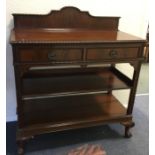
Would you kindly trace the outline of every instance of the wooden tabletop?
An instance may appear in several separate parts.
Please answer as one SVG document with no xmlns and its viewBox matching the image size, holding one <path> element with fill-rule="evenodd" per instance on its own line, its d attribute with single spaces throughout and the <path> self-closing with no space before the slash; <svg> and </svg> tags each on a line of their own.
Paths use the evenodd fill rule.
<svg viewBox="0 0 155 155">
<path fill-rule="evenodd" d="M 130 42 L 128 41 L 135 42 L 144 42 L 145 40 L 141 38 L 128 34 L 124 32 L 118 31 L 105 30 L 81 29 L 48 29 L 44 28 L 46 29 L 13 29 L 11 33 L 11 37 L 10 41 L 12 44 L 15 43 L 65 43 L 69 42 L 74 43 L 93 43 L 112 42 Z"/>
</svg>

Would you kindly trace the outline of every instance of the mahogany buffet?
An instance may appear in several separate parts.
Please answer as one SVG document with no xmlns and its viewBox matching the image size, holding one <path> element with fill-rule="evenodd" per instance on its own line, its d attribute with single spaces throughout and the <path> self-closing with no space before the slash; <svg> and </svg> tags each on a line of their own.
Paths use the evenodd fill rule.
<svg viewBox="0 0 155 155">
<path fill-rule="evenodd" d="M 145 44 L 145 40 L 123 32 L 118 31 L 119 17 L 99 17 L 91 16 L 88 12 L 82 11 L 74 7 L 65 7 L 58 11 L 53 11 L 46 15 L 17 14 L 13 14 L 14 20 L 14 27 L 11 32 L 11 37 L 10 41 L 12 46 L 17 98 L 17 108 L 18 122 L 17 133 L 18 155 L 24 154 L 24 142 L 29 139 L 37 135 L 54 132 L 94 126 L 111 123 L 121 123 L 125 128 L 125 137 L 131 137 L 130 128 L 134 126 L 134 123 L 132 114 L 138 78 L 142 60 L 143 60 L 143 48 Z M 126 109 L 113 94 L 113 90 L 121 90 L 124 89 L 130 89 L 128 106 Z M 134 67 L 133 79 L 131 79 L 117 69 L 115 65 L 119 63 L 128 63 Z"/>
</svg>

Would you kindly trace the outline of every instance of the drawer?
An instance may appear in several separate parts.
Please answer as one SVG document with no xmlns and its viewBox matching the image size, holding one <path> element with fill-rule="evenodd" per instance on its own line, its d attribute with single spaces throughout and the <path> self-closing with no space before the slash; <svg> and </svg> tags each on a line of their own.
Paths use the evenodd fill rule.
<svg viewBox="0 0 155 155">
<path fill-rule="evenodd" d="M 90 48 L 92 49 L 87 49 L 87 60 L 96 60 L 111 59 L 119 59 L 124 58 L 122 59 L 133 58 L 137 58 L 138 56 L 138 48 Z"/>
<path fill-rule="evenodd" d="M 22 48 L 16 53 L 20 54 L 15 58 L 19 59 L 16 61 L 25 62 L 46 62 L 55 61 L 59 62 L 68 61 L 80 61 L 82 57 L 82 49 L 69 49 L 71 48 L 59 49 L 43 48 Z"/>
</svg>

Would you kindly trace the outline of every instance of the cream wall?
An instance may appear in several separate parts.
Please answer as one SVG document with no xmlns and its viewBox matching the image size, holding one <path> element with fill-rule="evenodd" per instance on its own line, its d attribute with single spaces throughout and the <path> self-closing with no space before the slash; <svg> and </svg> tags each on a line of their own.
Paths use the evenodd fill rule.
<svg viewBox="0 0 155 155">
<path fill-rule="evenodd" d="M 7 8 L 6 17 L 7 45 L 6 51 L 7 63 L 7 72 L 6 70 L 7 78 L 7 84 L 6 88 L 7 92 L 6 101 L 6 120 L 8 121 L 12 121 L 16 120 L 16 104 L 14 76 L 13 68 L 12 63 L 12 56 L 11 47 L 9 43 L 10 30 L 13 28 L 12 13 L 29 13 L 46 14 L 51 11 L 49 10 L 55 9 L 59 9 L 65 6 L 75 6 L 82 10 L 89 11 L 91 15 L 102 16 L 119 16 L 121 17 L 119 25 L 119 30 L 127 32 L 138 36 L 144 38 L 146 33 L 148 22 L 148 1 L 146 0 L 127 0 L 129 1 L 121 0 L 67 0 L 32 0 L 7 0 L 6 2 Z"/>
</svg>

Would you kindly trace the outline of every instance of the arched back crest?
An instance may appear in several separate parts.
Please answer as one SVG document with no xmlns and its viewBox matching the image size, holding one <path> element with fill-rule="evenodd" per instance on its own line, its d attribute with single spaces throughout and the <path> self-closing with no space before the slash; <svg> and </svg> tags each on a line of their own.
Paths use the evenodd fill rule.
<svg viewBox="0 0 155 155">
<path fill-rule="evenodd" d="M 74 29 L 79 28 L 95 29 L 106 30 L 118 30 L 119 17 L 99 17 L 90 15 L 88 12 L 84 11 L 80 11 L 78 8 L 74 7 L 65 7 L 58 11 L 56 10 L 51 11 L 50 13 L 46 15 L 28 14 L 13 14 L 14 18 L 14 27 L 17 28 L 72 28 Z"/>
</svg>

